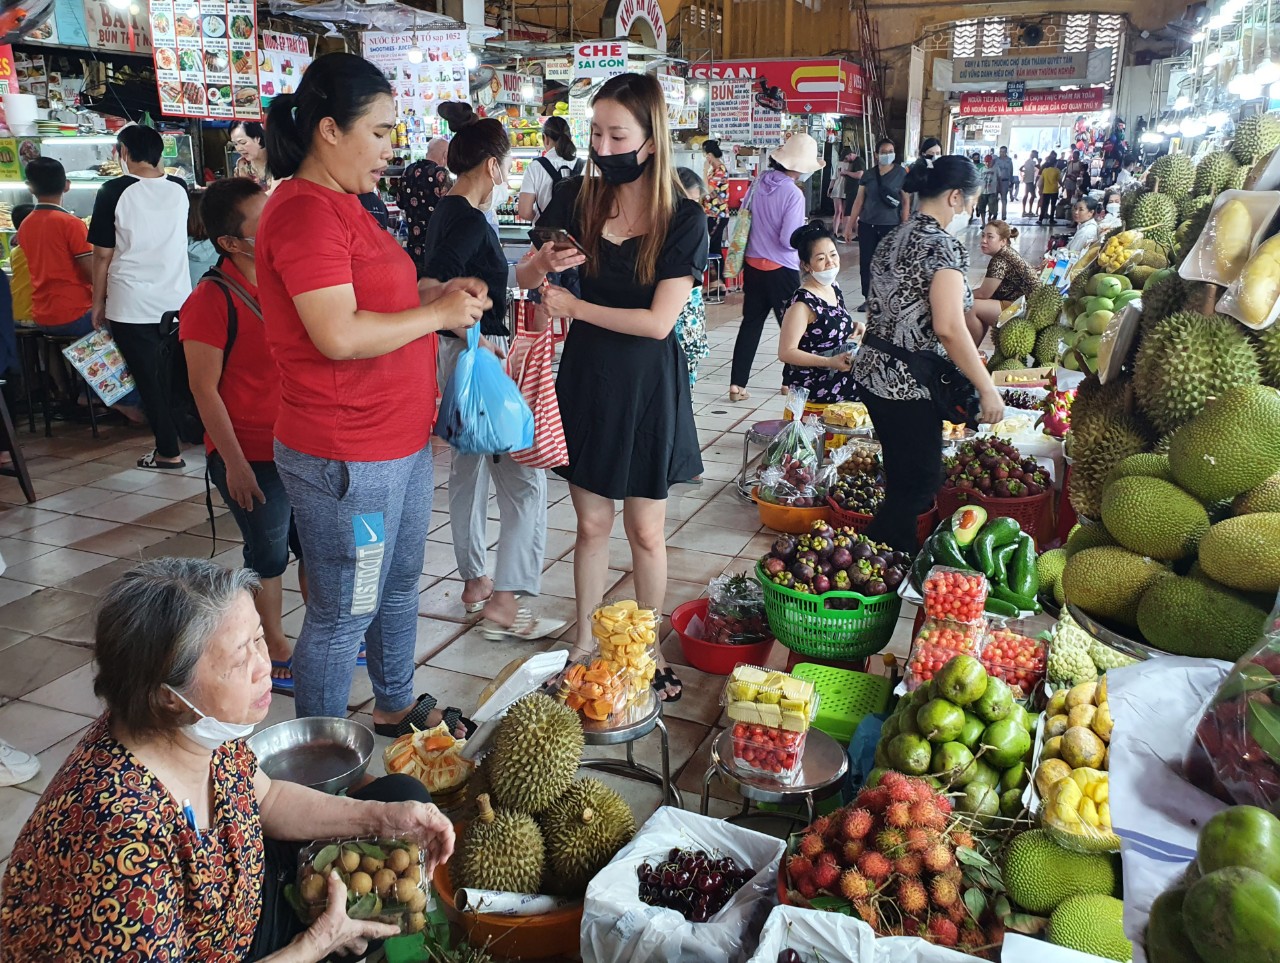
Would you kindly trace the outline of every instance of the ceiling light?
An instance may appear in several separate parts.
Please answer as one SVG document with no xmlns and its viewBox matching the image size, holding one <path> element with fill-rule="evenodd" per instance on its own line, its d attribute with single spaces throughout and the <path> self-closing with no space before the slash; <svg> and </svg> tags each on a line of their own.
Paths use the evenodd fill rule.
<svg viewBox="0 0 1280 963">
<path fill-rule="evenodd" d="M 524 101 L 531 102 L 536 98 L 536 92 L 533 84 L 529 82 L 524 82 L 521 86 L 521 96 Z"/>
<path fill-rule="evenodd" d="M 1185 95 L 1178 95 L 1174 102 L 1173 106 L 1175 110 L 1187 110 L 1191 105 L 1191 99 Z"/>
<path fill-rule="evenodd" d="M 475 70 L 479 63 L 478 57 L 473 52 L 469 52 L 465 58 L 465 66 L 470 70 Z"/>
<path fill-rule="evenodd" d="M 706 98 L 706 88 L 696 85 L 692 87 L 691 94 L 692 100 L 697 103 L 701 103 Z"/>
<path fill-rule="evenodd" d="M 1208 114 L 1204 119 L 1207 124 L 1211 127 L 1216 128 L 1222 127 L 1227 123 L 1229 116 L 1226 111 L 1221 110 L 1217 110 Z"/>
<path fill-rule="evenodd" d="M 1201 43 L 1206 37 L 1206 32 L 1203 30 L 1199 30 L 1190 37 L 1189 39 L 1191 43 Z"/>
<path fill-rule="evenodd" d="M 1179 129 L 1184 136 L 1191 138 L 1201 136 L 1207 131 L 1207 127 L 1202 120 L 1195 118 L 1188 118 L 1180 124 Z"/>
<path fill-rule="evenodd" d="M 423 62 L 424 58 L 424 51 L 419 47 L 412 47 L 406 53 L 406 58 L 410 63 L 419 64 Z"/>
<path fill-rule="evenodd" d="M 1222 62 L 1223 56 L 1221 50 L 1213 50 L 1206 55 L 1204 59 L 1205 66 L 1212 67 L 1216 67 Z"/>
</svg>

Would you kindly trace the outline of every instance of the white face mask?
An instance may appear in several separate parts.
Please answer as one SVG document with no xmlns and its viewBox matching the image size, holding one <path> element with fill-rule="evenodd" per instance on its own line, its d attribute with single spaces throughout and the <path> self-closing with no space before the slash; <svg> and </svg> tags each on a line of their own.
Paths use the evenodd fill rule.
<svg viewBox="0 0 1280 963">
<path fill-rule="evenodd" d="M 889 166 L 893 164 L 896 158 L 896 153 L 882 153 L 877 156 L 877 160 L 881 166 Z"/>
<path fill-rule="evenodd" d="M 479 209 L 483 212 L 487 213 L 493 210 L 501 207 L 507 203 L 510 197 L 510 189 L 508 183 L 504 181 L 495 186 L 488 200 L 479 205 Z"/>
<path fill-rule="evenodd" d="M 194 742 L 212 752 L 227 742 L 248 737 L 254 730 L 255 724 L 236 725 L 224 722 L 202 712 L 178 691 L 171 686 L 165 686 L 186 705 L 200 716 L 197 722 L 180 727 L 183 733 Z"/>
<path fill-rule="evenodd" d="M 948 233 L 958 236 L 962 230 L 968 226 L 971 219 L 969 211 L 962 206 L 958 211 L 955 211 L 951 220 L 946 229 Z"/>
<path fill-rule="evenodd" d="M 831 285 L 836 279 L 839 272 L 839 268 L 833 268 L 822 271 L 817 271 L 811 272 L 811 277 L 820 284 L 825 285 Z"/>
<path fill-rule="evenodd" d="M 1106 212 L 1112 215 L 1119 215 L 1121 205 L 1117 202 L 1106 205 Z"/>
</svg>

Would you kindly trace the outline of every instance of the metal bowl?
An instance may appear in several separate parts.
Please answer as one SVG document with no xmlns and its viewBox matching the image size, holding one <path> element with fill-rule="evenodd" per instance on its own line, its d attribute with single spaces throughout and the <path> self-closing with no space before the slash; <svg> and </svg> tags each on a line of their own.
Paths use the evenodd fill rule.
<svg viewBox="0 0 1280 963">
<path fill-rule="evenodd" d="M 364 774 L 374 749 L 374 734 L 369 728 L 351 719 L 332 717 L 305 717 L 279 723 L 251 736 L 247 743 L 257 756 L 259 765 L 269 778 L 302 784 L 332 795 L 346 789 Z"/>
</svg>

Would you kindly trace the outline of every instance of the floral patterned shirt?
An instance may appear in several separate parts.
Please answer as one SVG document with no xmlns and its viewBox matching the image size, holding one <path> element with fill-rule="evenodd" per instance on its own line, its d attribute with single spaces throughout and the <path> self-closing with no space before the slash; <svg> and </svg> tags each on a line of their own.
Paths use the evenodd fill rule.
<svg viewBox="0 0 1280 963">
<path fill-rule="evenodd" d="M 706 190 L 703 196 L 703 207 L 708 217 L 713 218 L 729 217 L 728 202 L 728 176 L 725 167 L 713 168 L 706 178 Z"/>
<path fill-rule="evenodd" d="M 839 351 L 854 338 L 855 324 L 845 305 L 842 291 L 837 285 L 833 285 L 838 303 L 833 305 L 803 286 L 799 287 L 784 309 L 784 313 L 797 303 L 803 303 L 815 317 L 801 336 L 798 346 L 802 351 L 829 356 Z M 821 404 L 856 400 L 857 386 L 851 372 L 833 368 L 803 367 L 786 364 L 783 369 L 783 382 L 787 387 L 807 387 L 809 402 Z"/>
<path fill-rule="evenodd" d="M 407 250 L 419 268 L 425 264 L 427 254 L 425 244 L 429 222 L 439 201 L 451 189 L 446 168 L 431 161 L 423 160 L 409 165 L 405 170 L 401 179 L 396 201 L 408 226 Z"/>
<path fill-rule="evenodd" d="M 967 278 L 969 255 L 962 242 L 948 233 L 934 218 L 916 211 L 905 224 L 887 234 L 877 248 L 871 264 L 871 286 L 868 298 L 867 332 L 910 351 L 931 350 L 945 357 L 946 352 L 933 329 L 930 296 L 934 276 L 941 270 L 959 270 L 964 284 L 963 310 L 971 310 L 974 297 Z M 910 375 L 904 363 L 864 344 L 854 362 L 854 375 L 865 390 L 886 400 L 929 400 L 929 392 Z"/>
<path fill-rule="evenodd" d="M 50 960 L 185 963 L 239 963 L 250 951 L 261 910 L 263 840 L 253 780 L 257 759 L 242 741 L 230 742 L 212 754 L 212 825 L 196 837 L 173 796 L 110 732 L 106 714 L 93 725 L 56 774 L 20 834 L 5 872 L 0 910 L 0 961 L 22 963 Z"/>
</svg>

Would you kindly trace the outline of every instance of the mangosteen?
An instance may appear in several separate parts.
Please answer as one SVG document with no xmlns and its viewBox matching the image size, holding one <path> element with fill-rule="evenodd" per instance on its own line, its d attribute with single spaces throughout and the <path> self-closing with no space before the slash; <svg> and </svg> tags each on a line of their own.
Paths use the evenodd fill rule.
<svg viewBox="0 0 1280 963">
<path fill-rule="evenodd" d="M 833 552 L 830 558 L 830 563 L 836 569 L 847 569 L 853 562 L 853 556 L 849 548 L 843 547 L 837 547 Z"/>
<path fill-rule="evenodd" d="M 868 582 L 866 588 L 867 594 L 875 596 L 885 594 L 890 590 L 885 581 L 877 579 Z"/>
<path fill-rule="evenodd" d="M 828 558 L 834 550 L 835 546 L 831 536 L 823 536 L 815 535 L 813 539 L 815 551 L 820 558 Z"/>
<path fill-rule="evenodd" d="M 831 584 L 829 578 L 824 574 L 815 575 L 813 582 L 813 590 L 815 594 L 824 594 L 830 590 Z"/>
<path fill-rule="evenodd" d="M 815 570 L 813 566 L 806 562 L 798 561 L 792 565 L 790 570 L 797 583 L 808 583 L 814 578 Z"/>
<path fill-rule="evenodd" d="M 985 477 L 978 480 L 977 487 L 980 491 L 987 492 L 991 491 L 992 487 L 992 479 Z"/>
<path fill-rule="evenodd" d="M 808 563 L 812 566 L 816 567 L 820 561 L 818 556 L 813 550 L 806 550 L 797 554 L 795 561 L 800 561 Z"/>
<path fill-rule="evenodd" d="M 1026 486 L 1028 496 L 1034 496 L 1042 493 L 1044 489 L 1039 485 L 1033 482 L 1028 482 Z"/>
<path fill-rule="evenodd" d="M 902 569 L 897 567 L 892 567 L 885 573 L 884 582 L 889 590 L 896 590 L 904 579 L 904 573 Z"/>
<path fill-rule="evenodd" d="M 834 567 L 831 561 L 825 559 L 819 562 L 817 569 L 821 575 L 829 576 L 833 573 Z"/>
<path fill-rule="evenodd" d="M 875 554 L 867 560 L 875 572 L 884 572 L 888 566 L 887 560 L 883 555 Z"/>
<path fill-rule="evenodd" d="M 865 541 L 859 540 L 853 544 L 849 551 L 854 562 L 864 559 L 869 558 L 873 553 L 871 546 Z"/>
<path fill-rule="evenodd" d="M 834 537 L 835 532 L 826 520 L 819 519 L 812 522 L 812 534 L 816 537 L 820 536 L 829 540 Z"/>
<path fill-rule="evenodd" d="M 764 570 L 768 576 L 777 576 L 786 570 L 786 564 L 781 558 L 775 557 L 767 557 L 763 563 Z"/>
<path fill-rule="evenodd" d="M 772 554 L 777 558 L 789 563 L 794 557 L 797 551 L 797 541 L 792 535 L 782 534 L 777 537 L 774 542 L 772 548 Z"/>
<path fill-rule="evenodd" d="M 836 572 L 833 584 L 836 591 L 849 591 L 851 587 L 851 581 L 849 572 L 842 570 Z"/>
</svg>

